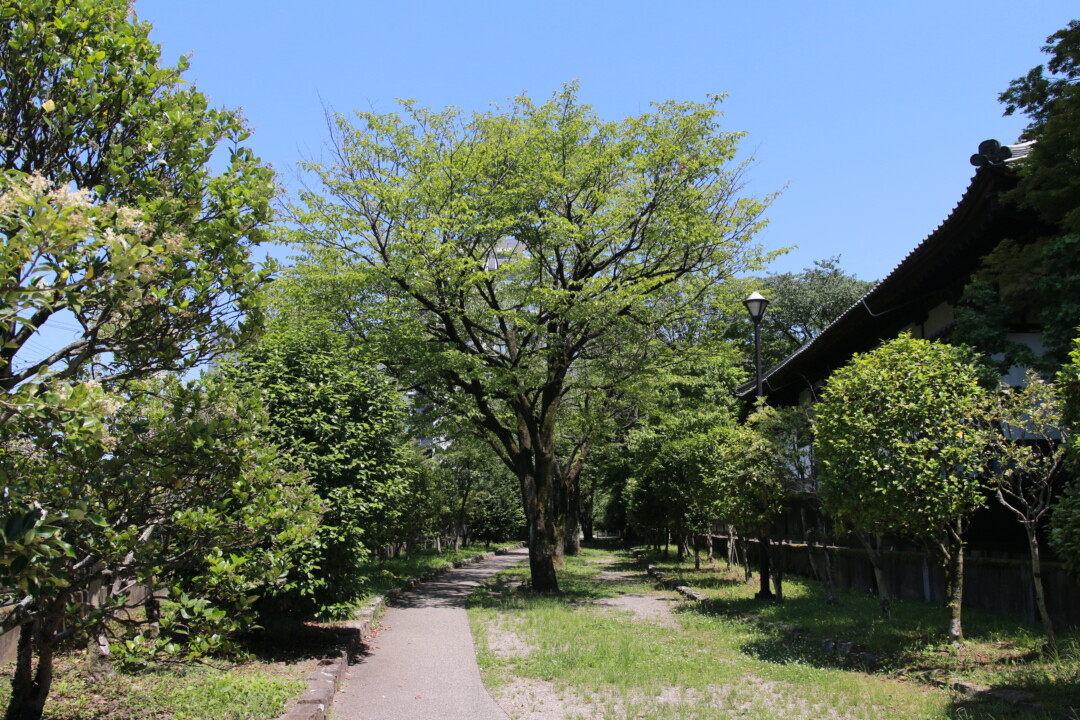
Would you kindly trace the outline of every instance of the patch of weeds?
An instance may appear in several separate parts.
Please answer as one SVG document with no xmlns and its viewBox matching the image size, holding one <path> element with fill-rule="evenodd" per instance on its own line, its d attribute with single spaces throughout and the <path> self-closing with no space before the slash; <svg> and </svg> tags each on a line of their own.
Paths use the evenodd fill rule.
<svg viewBox="0 0 1080 720">
<path fill-rule="evenodd" d="M 118 670 L 112 677 L 92 683 L 83 672 L 79 655 L 75 653 L 58 658 L 52 691 L 45 707 L 45 720 L 207 720 L 268 720 L 280 716 L 289 700 L 298 696 L 304 689 L 303 676 L 311 669 L 306 665 L 296 665 L 249 663 L 223 670 L 203 665 L 153 665 L 138 671 Z M 13 667 L 9 666 L 0 673 L 0 678 L 9 682 Z M 6 710 L 8 699 L 6 692 L 0 699 L 0 711 Z"/>
<path fill-rule="evenodd" d="M 1058 652 L 1050 657 L 1039 652 L 1045 640 L 1037 628 L 1019 624 L 1010 619 L 968 607 L 964 611 L 965 646 L 958 651 L 948 643 L 946 609 L 913 600 L 893 600 L 893 618 L 883 619 L 877 599 L 857 592 L 840 592 L 838 604 L 827 604 L 817 582 L 796 576 L 785 577 L 785 602 L 767 604 L 753 598 L 758 583 L 744 581 L 741 569 L 703 568 L 699 573 L 684 565 L 669 563 L 660 565 L 662 571 L 678 576 L 683 583 L 704 591 L 713 598 L 711 603 L 683 605 L 681 617 L 685 624 L 692 615 L 712 623 L 740 624 L 740 618 L 760 617 L 764 622 L 754 625 L 754 634 L 743 641 L 739 649 L 752 657 L 782 667 L 808 666 L 827 670 L 856 671 L 868 670 L 858 656 L 846 658 L 822 649 L 822 640 L 831 639 L 856 643 L 878 658 L 877 670 L 897 678 L 925 683 L 961 682 L 976 687 L 1031 693 L 1033 702 L 1042 707 L 1007 703 L 981 696 L 957 695 L 948 717 L 988 717 L 1063 718 L 1074 712 L 1080 720 L 1080 630 L 1061 632 Z M 805 633 L 794 640 L 783 628 L 800 627 Z"/>
<path fill-rule="evenodd" d="M 709 615 L 692 611 L 679 613 L 679 626 L 667 627 L 596 605 L 594 600 L 643 591 L 641 581 L 611 574 L 617 566 L 622 573 L 634 568 L 623 554 L 605 562 L 594 554 L 568 560 L 566 569 L 559 572 L 560 583 L 569 590 L 565 597 L 546 598 L 505 591 L 494 582 L 475 598 L 469 613 L 479 638 L 490 627 L 510 628 L 532 649 L 525 657 L 499 657 L 481 650 L 483 672 L 487 682 L 548 684 L 565 692 L 566 698 L 587 698 L 588 707 L 566 707 L 567 717 L 645 717 L 662 719 L 747 717 L 770 718 L 905 718 L 921 720 L 947 717 L 952 693 L 837 668 L 819 667 L 796 655 L 779 662 L 744 652 L 754 643 L 771 641 L 760 628 L 720 614 Z M 520 568 L 515 578 L 524 578 L 528 569 Z"/>
</svg>

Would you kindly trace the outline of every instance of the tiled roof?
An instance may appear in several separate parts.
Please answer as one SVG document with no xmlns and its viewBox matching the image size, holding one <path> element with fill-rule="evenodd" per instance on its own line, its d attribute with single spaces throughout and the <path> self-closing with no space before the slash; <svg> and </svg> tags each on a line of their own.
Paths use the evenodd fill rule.
<svg viewBox="0 0 1080 720">
<path fill-rule="evenodd" d="M 965 193 L 948 217 L 888 274 L 817 336 L 765 373 L 763 380 L 765 394 L 771 397 L 778 394 L 792 401 L 799 391 L 826 377 L 855 353 L 871 349 L 882 339 L 893 336 L 909 323 L 916 322 L 931 308 L 947 299 L 954 300 L 983 257 L 1005 238 L 1026 234 L 1036 222 L 1030 215 L 999 202 L 999 194 L 1015 185 L 1015 175 L 1005 162 L 984 163 L 977 171 Z M 1031 143 L 1008 147 L 1013 152 L 1006 163 L 1028 154 Z M 739 397 L 750 397 L 755 390 L 755 381 L 739 385 L 735 392 Z"/>
</svg>

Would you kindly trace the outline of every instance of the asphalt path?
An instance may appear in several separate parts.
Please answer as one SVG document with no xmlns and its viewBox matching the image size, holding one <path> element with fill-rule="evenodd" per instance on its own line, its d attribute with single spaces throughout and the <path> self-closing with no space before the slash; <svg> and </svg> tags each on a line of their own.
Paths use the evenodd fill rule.
<svg viewBox="0 0 1080 720">
<path fill-rule="evenodd" d="M 527 549 L 520 549 L 505 555 L 498 555 L 476 564 L 448 571 L 391 602 L 380 622 L 378 633 L 368 641 L 368 653 L 354 664 L 335 699 L 332 712 L 335 720 L 507 720 L 508 716 L 495 702 L 482 683 L 465 607 L 466 597 L 488 577 L 527 558 Z"/>
</svg>

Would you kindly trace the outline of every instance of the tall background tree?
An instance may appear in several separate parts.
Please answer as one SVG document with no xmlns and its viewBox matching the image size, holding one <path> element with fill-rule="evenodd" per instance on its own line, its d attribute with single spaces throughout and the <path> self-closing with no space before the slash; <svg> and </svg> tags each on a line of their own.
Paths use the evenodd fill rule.
<svg viewBox="0 0 1080 720">
<path fill-rule="evenodd" d="M 855 303 L 873 286 L 872 282 L 860 280 L 842 270 L 839 255 L 814 261 L 812 267 L 808 267 L 797 273 L 784 273 L 768 275 L 756 282 L 754 287 L 771 300 L 761 323 L 763 367 L 767 369 L 781 361 L 804 344 L 818 335 Z M 738 325 L 744 329 L 749 325 L 744 321 Z"/>
<path fill-rule="evenodd" d="M 712 289 L 737 273 L 757 267 L 763 256 L 749 240 L 760 225 L 764 202 L 741 195 L 741 165 L 733 163 L 739 134 L 719 131 L 717 103 L 665 102 L 647 114 L 605 123 L 577 99 L 577 87 L 569 86 L 542 105 L 520 96 L 506 110 L 467 116 L 453 109 L 437 113 L 405 103 L 403 115 L 357 114 L 358 126 L 336 117 L 332 164 L 307 166 L 321 181 L 322 192 L 303 192 L 294 240 L 310 250 L 310 262 L 333 261 L 357 278 L 357 291 L 347 304 L 358 329 L 403 384 L 425 394 L 437 405 L 474 423 L 518 480 L 529 525 L 531 582 L 535 591 L 556 591 L 554 502 L 560 463 L 568 467 L 575 459 L 556 456 L 563 401 L 572 377 L 589 378 L 585 366 L 622 349 L 660 342 L 656 331 L 674 318 L 695 313 Z"/>
<path fill-rule="evenodd" d="M 1030 70 L 1024 77 L 1014 79 L 998 99 L 1006 105 L 1006 116 L 1019 112 L 1031 119 L 1020 139 L 1036 141 L 1029 154 L 1015 165 L 1019 183 L 1004 199 L 1034 212 L 1043 226 L 1041 237 L 1025 242 L 1004 242 L 992 252 L 966 289 L 957 314 L 956 341 L 965 343 L 988 355 L 999 357 L 998 370 L 1004 370 L 1013 365 L 1038 368 L 1052 374 L 1067 363 L 1080 318 L 1080 136 L 1075 129 L 1080 126 L 1080 21 L 1075 20 L 1049 37 L 1043 51 L 1049 55 L 1049 61 Z M 1038 354 L 1007 336 L 1011 331 L 1030 332 L 1040 331 L 1043 347 Z"/>
<path fill-rule="evenodd" d="M 1080 21 L 1072 19 L 1067 26 L 1047 38 L 1047 44 L 1041 49 L 1051 57 L 1045 65 L 1038 65 L 1022 77 L 1014 80 L 998 99 L 1006 105 L 1005 116 L 1019 111 L 1031 120 L 1020 139 L 1037 141 L 1024 165 L 1019 184 L 1012 195 L 1013 199 L 1036 210 L 1041 217 L 1067 234 L 1080 234 L 1080 174 L 1076 171 L 1080 162 L 1080 141 L 1075 130 L 1080 124 Z"/>
</svg>

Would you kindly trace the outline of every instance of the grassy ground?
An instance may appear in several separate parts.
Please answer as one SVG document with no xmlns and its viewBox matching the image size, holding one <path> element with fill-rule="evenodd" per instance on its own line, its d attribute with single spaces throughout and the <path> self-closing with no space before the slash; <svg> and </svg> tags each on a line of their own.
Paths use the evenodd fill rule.
<svg viewBox="0 0 1080 720">
<path fill-rule="evenodd" d="M 1034 652 L 1042 640 L 1033 631 L 990 616 L 966 612 L 967 649 L 958 655 L 947 648 L 943 610 L 919 603 L 898 602 L 892 622 L 880 620 L 875 599 L 844 593 L 840 605 L 826 605 L 815 583 L 789 577 L 784 604 L 762 604 L 752 599 L 756 586 L 743 582 L 741 573 L 712 568 L 697 573 L 689 566 L 666 565 L 664 569 L 716 598 L 707 606 L 674 601 L 673 623 L 641 616 L 639 606 L 648 597 L 663 597 L 625 554 L 593 549 L 570 561 L 559 577 L 565 593 L 558 597 L 538 597 L 515 589 L 528 575 L 525 567 L 502 574 L 474 597 L 470 611 L 485 679 L 502 700 L 527 695 L 536 702 L 515 708 L 516 716 L 530 718 L 865 718 L 1078 718 L 1080 675 L 1076 634 L 1066 636 L 1063 655 L 1047 661 Z M 1039 711 L 970 697 L 932 683 L 933 678 L 956 677 L 982 685 L 1029 690 L 1043 707 Z M 874 673 L 821 650 L 824 637 L 858 642 L 882 657 L 882 667 Z M 777 627 L 800 625 L 808 636 L 792 641 Z M 746 622 L 750 616 L 763 616 L 764 622 Z"/>
<path fill-rule="evenodd" d="M 280 716 L 289 700 L 298 696 L 304 689 L 303 677 L 317 665 L 317 660 L 294 660 L 287 662 L 254 661 L 225 668 L 168 665 L 149 668 L 138 671 L 118 672 L 110 679 L 91 683 L 82 671 L 77 654 L 64 654 L 57 664 L 57 673 L 45 712 L 46 720 L 262 720 Z M 0 712 L 6 710 L 11 672 L 10 664 L 0 672 Z"/>
<path fill-rule="evenodd" d="M 45 711 L 45 720 L 269 720 L 282 714 L 287 703 L 299 696 L 305 687 L 304 679 L 332 650 L 337 641 L 335 634 L 310 625 L 275 630 L 273 637 L 256 635 L 248 639 L 244 661 L 215 661 L 208 665 L 166 664 L 143 668 L 118 667 L 113 677 L 93 683 L 84 671 L 82 651 L 70 648 L 58 656 L 55 681 Z M 429 570 L 491 550 L 485 545 L 472 545 L 438 555 L 433 550 L 416 553 L 411 559 L 395 558 L 371 566 L 369 577 L 370 595 L 382 594 Z M 13 665 L 0 666 L 0 715 L 6 710 Z"/>
<path fill-rule="evenodd" d="M 504 547 L 510 543 L 475 544 L 463 545 L 457 552 L 450 547 L 444 549 L 441 555 L 432 550 L 425 550 L 413 553 L 412 558 L 406 558 L 404 552 L 399 558 L 390 558 L 382 562 L 372 562 L 366 576 L 365 583 L 369 593 L 359 600 L 360 604 L 376 595 L 381 595 L 394 588 L 399 587 L 410 578 L 419 577 L 428 571 L 452 565 L 455 561 L 490 552 L 499 547 Z"/>
</svg>

